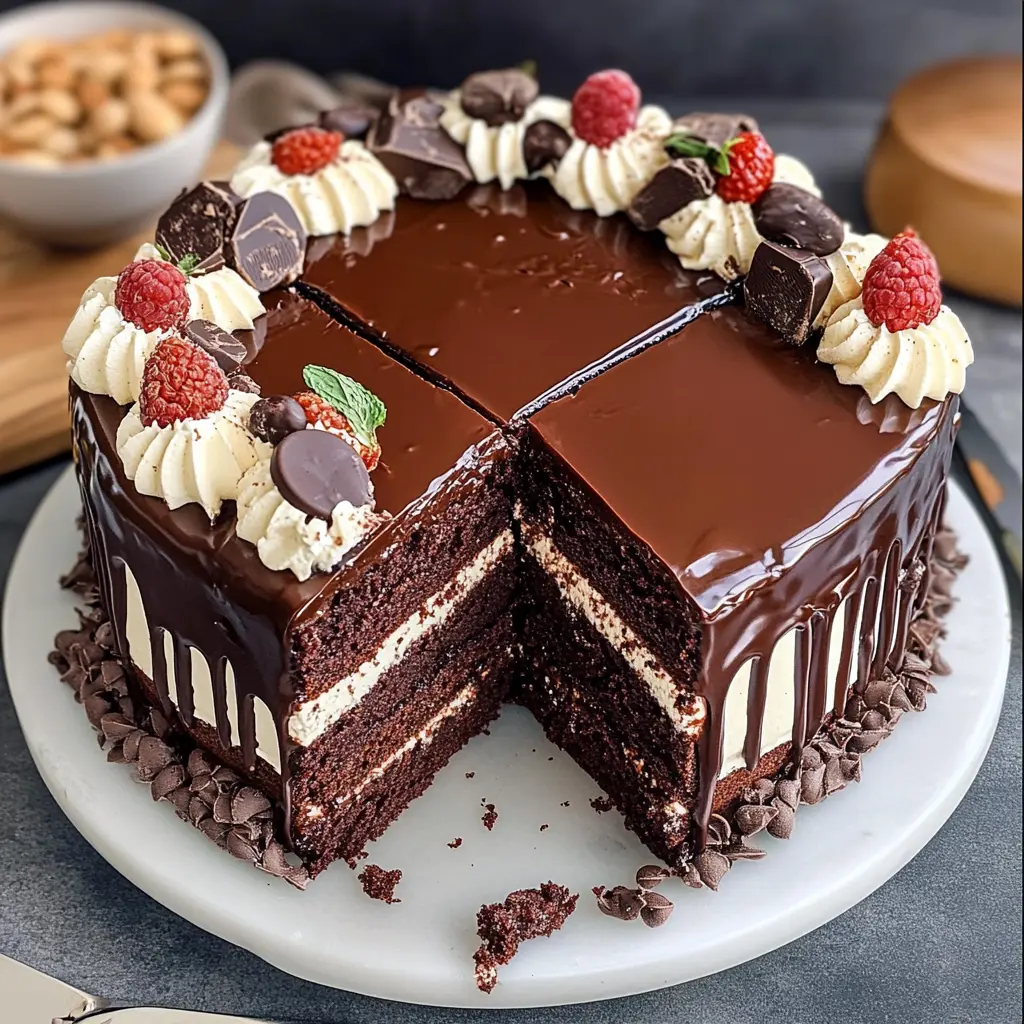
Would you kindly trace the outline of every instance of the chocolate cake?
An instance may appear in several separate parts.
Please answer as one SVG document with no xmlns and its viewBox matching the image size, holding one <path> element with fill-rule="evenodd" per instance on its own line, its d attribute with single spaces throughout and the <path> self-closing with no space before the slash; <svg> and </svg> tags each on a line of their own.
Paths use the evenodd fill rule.
<svg viewBox="0 0 1024 1024">
<path fill-rule="evenodd" d="M 263 821 L 303 863 L 289 868 L 267 838 L 230 842 L 293 881 L 359 855 L 508 700 L 529 707 L 550 737 L 594 777 L 651 851 L 681 871 L 714 852 L 716 815 L 803 763 L 814 737 L 904 660 L 912 623 L 924 607 L 970 342 L 939 296 L 935 261 L 912 232 L 887 240 L 846 232 L 798 160 L 774 154 L 749 117 L 700 113 L 679 119 L 646 105 L 624 72 L 598 73 L 569 102 L 542 95 L 520 70 L 474 76 L 452 93 L 398 93 L 362 139 L 342 136 L 340 116 L 278 134 L 252 148 L 229 183 L 204 183 L 178 199 L 132 265 L 90 286 L 66 336 L 76 461 L 99 606 L 114 658 L 174 753 L 172 784 L 192 756 L 219 765 L 268 804 L 215 832 Z M 608 90 L 637 102 L 606 104 Z M 187 815 L 206 822 L 212 804 Z"/>
</svg>

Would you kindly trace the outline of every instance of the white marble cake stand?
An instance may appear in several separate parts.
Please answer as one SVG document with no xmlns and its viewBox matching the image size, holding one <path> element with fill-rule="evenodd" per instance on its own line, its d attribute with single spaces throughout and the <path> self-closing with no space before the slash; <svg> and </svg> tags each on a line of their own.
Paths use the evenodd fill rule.
<svg viewBox="0 0 1024 1024">
<path fill-rule="evenodd" d="M 394 906 L 370 901 L 347 866 L 336 863 L 303 894 L 227 855 L 149 796 L 124 766 L 106 763 L 82 709 L 46 662 L 53 634 L 74 623 L 73 600 L 56 585 L 77 554 L 77 492 L 70 470 L 51 489 L 25 535 L 10 575 L 3 618 L 3 647 L 12 694 L 35 763 L 56 800 L 87 841 L 128 879 L 177 914 L 297 976 L 378 997 L 452 1006 L 534 1006 L 621 996 L 686 981 L 739 964 L 791 941 L 842 913 L 891 877 L 927 843 L 962 799 L 986 754 L 999 715 L 1008 667 L 1010 619 L 1004 581 L 985 528 L 960 489 L 953 488 L 948 515 L 972 561 L 958 583 L 944 653 L 954 668 L 923 715 L 906 714 L 895 736 L 866 757 L 863 781 L 820 805 L 801 809 L 791 842 L 760 837 L 770 854 L 758 863 L 738 863 L 717 892 L 688 890 L 672 879 L 661 888 L 677 905 L 669 924 L 656 931 L 601 916 L 589 891 L 593 885 L 631 884 L 635 868 L 651 859 L 614 812 L 598 815 L 588 803 L 599 791 L 521 709 L 507 708 L 489 735 L 473 740 L 371 850 L 368 862 L 404 871 Z M 476 910 L 480 905 L 550 878 L 581 892 L 580 907 L 558 935 L 525 944 L 489 998 L 476 991 L 472 978 Z M 499 817 L 492 833 L 483 829 L 481 801 L 495 803 Z M 457 836 L 464 840 L 457 850 L 446 845 Z"/>
</svg>

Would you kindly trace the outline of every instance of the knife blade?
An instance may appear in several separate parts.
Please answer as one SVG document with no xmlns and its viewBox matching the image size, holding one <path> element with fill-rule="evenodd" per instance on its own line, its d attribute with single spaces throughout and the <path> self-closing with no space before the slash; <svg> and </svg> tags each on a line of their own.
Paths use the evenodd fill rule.
<svg viewBox="0 0 1024 1024">
<path fill-rule="evenodd" d="M 253 1018 L 155 1007 L 113 1007 L 107 1002 L 8 957 L 0 953 L 0 1003 L 4 1024 L 131 1024 L 270 1024 Z"/>
</svg>

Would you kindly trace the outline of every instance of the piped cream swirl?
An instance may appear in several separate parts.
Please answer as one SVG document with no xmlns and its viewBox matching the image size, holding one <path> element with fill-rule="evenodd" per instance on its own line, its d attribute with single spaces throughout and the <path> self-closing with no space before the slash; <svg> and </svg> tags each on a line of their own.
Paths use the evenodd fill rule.
<svg viewBox="0 0 1024 1024">
<path fill-rule="evenodd" d="M 966 369 L 974 360 L 973 350 L 965 328 L 954 312 L 944 305 L 930 324 L 894 332 L 870 322 L 859 296 L 835 310 L 827 325 L 817 351 L 818 359 L 833 366 L 840 383 L 863 386 L 873 404 L 889 394 L 896 394 L 908 407 L 917 409 L 925 398 L 941 400 L 949 394 L 962 392 L 965 383 Z"/>
<path fill-rule="evenodd" d="M 649 105 L 640 109 L 636 127 L 606 148 L 599 147 L 576 137 L 551 174 L 553 188 L 575 209 L 591 209 L 601 216 L 607 216 L 626 209 L 634 197 L 668 161 L 663 145 L 672 128 L 672 119 L 661 107 Z"/>
<path fill-rule="evenodd" d="M 184 419 L 163 427 L 142 422 L 138 402 L 127 412 L 117 431 L 116 446 L 126 474 L 140 493 L 160 498 L 173 510 L 189 503 L 199 503 L 212 521 L 216 518 L 224 501 L 236 499 L 241 476 L 261 458 L 269 458 L 270 446 L 254 437 L 247 428 L 249 411 L 259 396 L 230 389 L 224 407 L 202 419 Z"/>
<path fill-rule="evenodd" d="M 527 179 L 531 176 L 524 159 L 523 142 L 528 126 L 538 120 L 549 120 L 568 130 L 571 118 L 571 107 L 568 101 L 555 97 L 541 96 L 534 100 L 525 110 L 521 119 L 496 126 L 489 125 L 484 120 L 471 117 L 462 108 L 460 90 L 455 90 L 444 98 L 440 124 L 454 140 L 465 148 L 466 159 L 477 183 L 485 184 L 497 179 L 502 189 L 508 190 L 517 180 Z"/>
<path fill-rule="evenodd" d="M 711 270 L 724 279 L 730 280 L 747 272 L 761 238 L 756 226 L 751 206 L 744 202 L 727 202 L 716 193 L 708 197 L 692 202 L 661 222 L 659 227 L 665 235 L 668 248 L 678 256 L 683 267 L 690 270 Z M 818 190 L 808 168 L 794 157 L 776 155 L 774 181 L 792 184 L 818 195 Z"/>
<path fill-rule="evenodd" d="M 862 235 L 848 231 L 841 247 L 827 258 L 833 277 L 833 282 L 825 301 L 815 320 L 815 326 L 823 326 L 839 307 L 860 295 L 864 278 L 871 262 L 887 243 L 887 238 L 877 234 Z"/>
<path fill-rule="evenodd" d="M 274 483 L 270 471 L 270 459 L 259 460 L 245 473 L 238 488 L 236 532 L 240 538 L 254 545 L 262 563 L 272 570 L 290 570 L 299 581 L 307 580 L 312 573 L 332 570 L 353 547 L 388 518 L 387 514 L 375 512 L 372 504 L 356 506 L 345 500 L 334 507 L 330 523 L 318 518 L 308 516 L 285 499 Z"/>
<path fill-rule="evenodd" d="M 340 233 L 347 234 L 357 227 L 372 224 L 382 212 L 393 209 L 398 190 L 395 180 L 380 161 L 358 140 L 346 140 L 341 146 L 337 157 L 331 164 L 312 175 L 285 175 L 271 161 L 271 144 L 265 141 L 258 142 L 241 161 L 231 180 L 232 190 L 246 198 L 260 191 L 271 191 L 282 195 L 294 208 L 309 235 L 320 236 Z"/>
<path fill-rule="evenodd" d="M 253 330 L 254 320 L 265 312 L 259 293 L 232 268 L 223 267 L 210 273 L 192 276 L 188 280 L 187 288 L 190 304 L 189 316 L 191 320 L 200 319 L 210 321 L 226 331 Z"/>
</svg>

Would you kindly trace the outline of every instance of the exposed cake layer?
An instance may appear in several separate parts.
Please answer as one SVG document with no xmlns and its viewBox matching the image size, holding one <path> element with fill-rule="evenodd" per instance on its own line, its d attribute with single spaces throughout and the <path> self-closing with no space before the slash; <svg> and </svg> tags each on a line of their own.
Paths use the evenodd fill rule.
<svg viewBox="0 0 1024 1024">
<path fill-rule="evenodd" d="M 673 313 L 722 288 L 717 279 L 684 271 L 658 238 L 638 232 L 624 216 L 601 218 L 590 212 L 574 211 L 542 181 L 501 191 L 495 186 L 471 187 L 451 202 L 439 203 L 400 198 L 394 212 L 347 238 L 318 240 L 310 245 L 303 281 L 322 290 L 349 315 L 369 327 L 380 342 L 455 387 L 475 405 L 504 420 L 540 394 Z"/>
<path fill-rule="evenodd" d="M 120 648 L 152 682 L 166 713 L 177 709 L 188 729 L 275 789 L 277 771 L 289 775 L 287 722 L 292 709 L 359 669 L 434 597 L 434 620 L 450 617 L 476 585 L 490 576 L 510 546 L 504 443 L 487 422 L 452 395 L 423 380 L 298 297 L 288 296 L 262 326 L 245 367 L 267 392 L 291 393 L 302 388 L 302 366 L 314 361 L 364 382 L 395 409 L 380 435 L 385 458 L 375 475 L 377 507 L 394 515 L 337 573 L 299 582 L 292 574 L 267 570 L 252 546 L 236 538 L 230 506 L 213 525 L 196 505 L 170 510 L 161 500 L 140 495 L 126 478 L 115 449 L 115 434 L 125 411 L 110 399 L 73 391 L 73 418 L 86 517 Z M 415 638 L 410 635 L 392 660 L 398 663 Z"/>
<path fill-rule="evenodd" d="M 705 315 L 676 336 L 615 367 L 533 415 L 526 448 L 560 457 L 572 472 L 536 472 L 537 485 L 527 511 L 631 626 L 681 686 L 690 684 L 707 703 L 707 724 L 699 744 L 701 781 L 693 816 L 699 832 L 707 826 L 718 778 L 740 766 L 754 770 L 762 754 L 787 742 L 796 754 L 829 711 L 844 706 L 847 691 L 901 658 L 941 504 L 956 422 L 956 399 L 911 410 L 892 397 L 876 406 L 820 371 L 809 352 L 784 346 L 736 309 Z M 700 643 L 681 649 L 682 623 L 692 623 Z M 640 601 L 628 591 L 651 594 L 654 601 Z M 608 537 L 621 537 L 618 555 Z"/>
<path fill-rule="evenodd" d="M 655 854 L 670 863 L 680 863 L 688 849 L 690 813 L 697 786 L 696 728 L 684 729 L 670 716 L 647 686 L 655 666 L 638 673 L 635 661 L 637 647 L 613 640 L 616 617 L 603 608 L 600 613 L 573 598 L 588 587 L 578 575 L 555 570 L 528 554 L 522 570 L 523 592 L 520 602 L 522 659 L 514 697 L 532 711 L 550 739 L 568 753 L 610 795 L 625 817 L 626 823 Z M 695 718 L 704 708 L 698 697 L 691 704 Z"/>
</svg>

